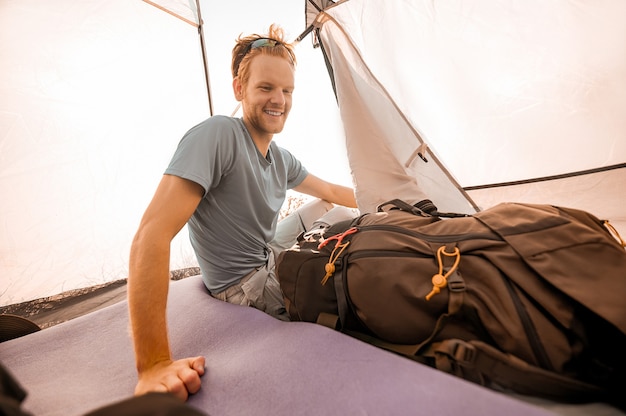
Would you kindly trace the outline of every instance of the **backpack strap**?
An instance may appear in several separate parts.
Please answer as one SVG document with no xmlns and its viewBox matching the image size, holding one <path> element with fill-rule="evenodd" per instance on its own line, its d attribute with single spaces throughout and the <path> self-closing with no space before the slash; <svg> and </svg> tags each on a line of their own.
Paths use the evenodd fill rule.
<svg viewBox="0 0 626 416">
<path fill-rule="evenodd" d="M 470 214 L 460 213 L 440 212 L 430 199 L 425 199 L 413 205 L 399 199 L 392 199 L 377 206 L 375 211 L 380 212 L 391 210 L 400 210 L 411 213 L 415 215 L 429 217 L 431 216 L 436 217 L 455 218 L 472 216 Z"/>
<path fill-rule="evenodd" d="M 344 330 L 345 334 L 375 346 L 473 382 L 486 386 L 512 390 L 518 393 L 571 402 L 587 402 L 595 400 L 609 400 L 607 393 L 597 386 L 564 376 L 532 365 L 510 354 L 506 354 L 483 342 L 475 340 L 469 341 L 453 339 L 432 343 L 426 348 L 416 345 L 393 344 L 356 331 Z M 416 355 L 416 351 L 423 350 Z"/>
<path fill-rule="evenodd" d="M 432 213 L 436 212 L 436 207 L 428 199 L 429 204 L 424 207 L 420 206 L 412 205 L 402 200 L 398 199 L 393 199 L 377 206 L 376 209 L 377 212 L 381 212 L 389 210 L 399 210 L 411 213 L 411 214 L 423 216 L 432 216 L 431 212 Z"/>
<path fill-rule="evenodd" d="M 339 315 L 324 312 L 320 312 L 318 316 L 316 323 L 323 326 L 336 330 L 340 330 Z"/>
<path fill-rule="evenodd" d="M 505 353 L 481 341 L 476 340 L 466 341 L 455 339 L 449 339 L 444 341 L 433 343 L 421 354 L 434 360 L 437 369 L 483 384 L 492 384 L 524 394 L 529 394 L 558 399 L 565 399 L 573 401 L 587 401 L 591 399 L 598 399 L 607 394 L 599 387 L 534 366 L 510 354 Z"/>
</svg>

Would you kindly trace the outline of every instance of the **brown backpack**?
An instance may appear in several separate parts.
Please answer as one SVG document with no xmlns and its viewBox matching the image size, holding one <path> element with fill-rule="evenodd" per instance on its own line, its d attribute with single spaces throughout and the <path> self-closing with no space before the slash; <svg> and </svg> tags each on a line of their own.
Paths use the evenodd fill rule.
<svg viewBox="0 0 626 416">
<path fill-rule="evenodd" d="M 413 213 L 401 210 L 408 205 L 393 201 L 400 209 L 362 215 L 353 221 L 338 224 L 323 232 L 302 235 L 297 246 L 278 255 L 276 270 L 292 320 L 316 322 L 335 328 L 366 341 L 486 386 L 567 401 L 612 400 L 626 383 L 626 252 L 601 221 L 587 212 L 554 206 L 505 203 L 471 216 L 441 219 L 413 209 Z"/>
</svg>

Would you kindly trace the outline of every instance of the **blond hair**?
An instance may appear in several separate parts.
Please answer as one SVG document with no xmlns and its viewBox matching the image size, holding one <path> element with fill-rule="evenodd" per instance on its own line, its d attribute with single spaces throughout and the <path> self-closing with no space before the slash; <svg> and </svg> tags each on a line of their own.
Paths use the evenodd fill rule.
<svg viewBox="0 0 626 416">
<path fill-rule="evenodd" d="M 282 57 L 288 60 L 295 66 L 296 60 L 293 45 L 285 41 L 283 28 L 275 24 L 271 24 L 268 31 L 267 35 L 263 35 L 253 34 L 245 37 L 239 36 L 232 51 L 232 57 L 231 70 L 233 78 L 238 77 L 243 86 L 245 85 L 249 77 L 249 64 L 252 58 L 260 54 Z M 260 39 L 267 39 L 275 41 L 279 43 L 273 47 L 265 47 L 251 48 L 252 43 Z"/>
</svg>

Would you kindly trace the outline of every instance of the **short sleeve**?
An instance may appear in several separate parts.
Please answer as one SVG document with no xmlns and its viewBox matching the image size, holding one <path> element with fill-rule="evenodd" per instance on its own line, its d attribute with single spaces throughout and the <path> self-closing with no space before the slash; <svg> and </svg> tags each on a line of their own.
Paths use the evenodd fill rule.
<svg viewBox="0 0 626 416">
<path fill-rule="evenodd" d="M 236 143 L 235 130 L 236 126 L 229 118 L 217 116 L 208 119 L 189 130 L 180 141 L 167 169 L 165 170 L 165 174 L 177 176 L 197 183 L 203 187 L 205 194 L 218 185 L 222 177 L 227 174 L 233 167 Z"/>
<path fill-rule="evenodd" d="M 291 189 L 301 184 L 308 174 L 307 170 L 298 159 L 294 156 L 287 150 L 279 147 L 283 159 L 287 170 L 287 188 Z"/>
</svg>

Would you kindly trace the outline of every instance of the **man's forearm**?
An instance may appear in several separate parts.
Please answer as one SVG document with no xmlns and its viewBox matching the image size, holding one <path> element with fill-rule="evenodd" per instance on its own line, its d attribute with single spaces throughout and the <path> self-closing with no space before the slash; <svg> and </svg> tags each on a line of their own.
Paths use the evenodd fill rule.
<svg viewBox="0 0 626 416">
<path fill-rule="evenodd" d="M 351 188 L 339 185 L 335 185 L 336 201 L 330 201 L 337 204 L 352 208 L 357 208 L 356 198 L 355 200 L 354 190 Z"/>
<path fill-rule="evenodd" d="M 154 366 L 156 363 L 171 359 L 167 330 L 166 311 L 167 296 L 169 287 L 169 244 L 160 243 L 156 241 L 150 241 L 146 238 L 136 237 L 131 249 L 128 285 L 128 297 L 130 320 L 136 360 L 137 370 L 141 372 Z"/>
</svg>

